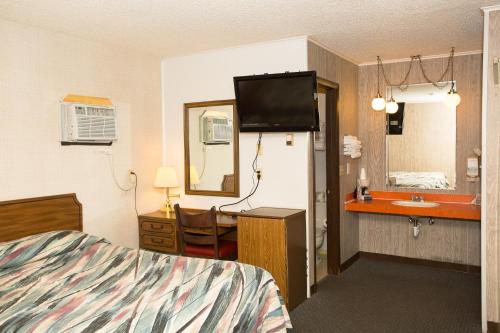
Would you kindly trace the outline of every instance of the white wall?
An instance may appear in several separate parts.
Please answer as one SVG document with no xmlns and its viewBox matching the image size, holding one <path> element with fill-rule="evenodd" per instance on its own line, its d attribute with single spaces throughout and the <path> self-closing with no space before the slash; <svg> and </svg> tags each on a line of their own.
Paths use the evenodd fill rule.
<svg viewBox="0 0 500 333">
<path fill-rule="evenodd" d="M 160 59 L 113 48 L 107 45 L 94 43 L 64 35 L 0 20 L 0 38 L 2 45 L 0 56 L 0 200 L 4 200 L 75 192 L 83 205 L 84 231 L 105 237 L 118 244 L 134 247 L 138 245 L 137 222 L 134 210 L 133 192 L 123 193 L 113 183 L 106 156 L 95 153 L 96 148 L 85 146 L 61 146 L 59 142 L 59 101 L 68 93 L 110 98 L 117 108 L 119 127 L 119 138 L 112 148 L 115 154 L 117 176 L 122 181 L 127 180 L 126 171 L 132 167 L 139 175 L 139 211 L 154 210 L 161 201 L 161 195 L 152 188 L 152 178 L 156 167 L 161 164 L 161 92 Z"/>
<path fill-rule="evenodd" d="M 307 70 L 307 41 L 305 37 L 296 38 L 211 51 L 180 57 L 163 59 L 164 135 L 164 163 L 176 167 L 181 183 L 183 179 L 184 154 L 183 147 L 183 103 L 227 99 L 234 99 L 233 76 L 292 71 Z M 308 209 L 308 163 L 309 135 L 305 133 L 295 133 L 295 144 L 291 147 L 285 145 L 285 133 L 270 134 L 265 133 L 262 140 L 263 154 L 259 159 L 259 166 L 263 171 L 263 179 L 257 192 L 250 201 L 254 207 L 264 206 Z M 248 194 L 252 185 L 252 162 L 255 156 L 258 133 L 240 133 L 240 188 L 242 197 Z M 181 206 L 197 208 L 206 208 L 236 201 L 235 198 L 200 196 L 186 196 L 182 187 L 180 201 Z M 232 210 L 249 209 L 246 204 L 231 207 Z M 314 262 L 311 255 L 310 262 Z"/>
</svg>

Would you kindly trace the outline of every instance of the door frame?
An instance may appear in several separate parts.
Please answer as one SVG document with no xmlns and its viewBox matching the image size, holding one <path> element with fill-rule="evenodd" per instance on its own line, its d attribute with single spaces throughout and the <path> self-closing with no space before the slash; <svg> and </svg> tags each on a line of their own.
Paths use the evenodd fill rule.
<svg viewBox="0 0 500 333">
<path fill-rule="evenodd" d="M 328 226 L 326 235 L 327 239 L 327 266 L 328 274 L 338 275 L 340 272 L 340 178 L 339 173 L 340 147 L 339 124 L 339 84 L 318 77 L 317 81 L 318 85 L 318 93 L 322 93 L 326 94 L 325 131 L 326 156 L 327 202 L 327 224 Z M 311 140 L 313 167 L 313 194 L 314 202 L 313 206 L 314 272 L 315 277 L 312 291 L 316 291 L 317 282 L 318 282 L 316 266 L 316 212 L 315 195 L 316 191 L 315 176 L 314 140 Z"/>
</svg>

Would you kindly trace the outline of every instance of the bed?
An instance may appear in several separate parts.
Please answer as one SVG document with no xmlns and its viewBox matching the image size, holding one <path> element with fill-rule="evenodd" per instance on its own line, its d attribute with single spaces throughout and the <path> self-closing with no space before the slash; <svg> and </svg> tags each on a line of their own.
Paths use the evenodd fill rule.
<svg viewBox="0 0 500 333">
<path fill-rule="evenodd" d="M 389 173 L 389 177 L 390 185 L 400 187 L 410 187 L 422 189 L 448 189 L 450 185 L 446 176 L 443 172 L 416 172 L 396 171 Z"/>
<path fill-rule="evenodd" d="M 72 194 L 66 195 L 4 202 L 0 202 L 0 332 L 258 332 L 285 332 L 291 328 L 289 317 L 273 278 L 268 272 L 254 266 L 225 261 L 182 257 L 122 247 L 109 243 L 106 239 L 81 232 L 81 206 Z"/>
</svg>

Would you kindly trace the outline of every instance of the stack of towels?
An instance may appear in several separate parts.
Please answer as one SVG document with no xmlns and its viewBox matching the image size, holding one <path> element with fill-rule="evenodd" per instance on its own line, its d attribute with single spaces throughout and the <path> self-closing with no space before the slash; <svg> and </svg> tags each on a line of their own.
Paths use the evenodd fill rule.
<svg viewBox="0 0 500 333">
<path fill-rule="evenodd" d="M 353 136 L 344 136 L 344 154 L 345 156 L 349 156 L 354 159 L 361 157 L 361 147 L 362 149 L 361 141 L 359 141 L 357 137 Z"/>
</svg>

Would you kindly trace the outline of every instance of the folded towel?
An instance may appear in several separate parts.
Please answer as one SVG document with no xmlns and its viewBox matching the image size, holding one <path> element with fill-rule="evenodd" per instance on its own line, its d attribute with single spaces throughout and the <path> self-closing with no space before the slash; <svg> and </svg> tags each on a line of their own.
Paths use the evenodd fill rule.
<svg viewBox="0 0 500 333">
<path fill-rule="evenodd" d="M 353 159 L 356 159 L 360 157 L 361 157 L 361 152 L 358 152 L 351 155 L 352 160 Z"/>
</svg>

